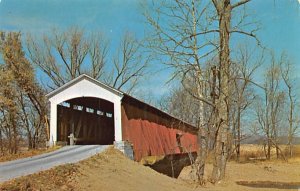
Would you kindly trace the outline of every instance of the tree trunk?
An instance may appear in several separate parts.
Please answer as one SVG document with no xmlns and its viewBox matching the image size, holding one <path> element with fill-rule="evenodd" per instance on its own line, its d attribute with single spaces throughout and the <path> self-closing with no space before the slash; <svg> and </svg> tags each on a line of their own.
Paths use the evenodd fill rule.
<svg viewBox="0 0 300 191">
<path fill-rule="evenodd" d="M 2 135 L 2 131 L 0 128 L 0 143 L 1 155 L 4 155 L 4 151 L 3 140 Z"/>
<path fill-rule="evenodd" d="M 11 155 L 12 153 L 12 133 L 11 126 L 9 123 L 8 128 L 8 150 Z"/>
<path fill-rule="evenodd" d="M 237 160 L 239 163 L 240 159 L 240 152 L 241 136 L 241 110 L 239 104 L 238 106 L 238 111 L 237 118 L 238 116 L 237 123 L 237 141 L 236 148 Z"/>
<path fill-rule="evenodd" d="M 271 154 L 271 143 L 270 139 L 271 139 L 268 135 L 268 140 L 267 145 L 268 143 L 267 148 L 267 159 L 270 160 L 271 156 L 270 158 Z"/>
<path fill-rule="evenodd" d="M 293 155 L 292 148 L 293 144 L 292 146 L 292 142 L 293 141 L 289 140 L 289 156 L 291 159 Z"/>
<path fill-rule="evenodd" d="M 288 87 L 290 106 L 289 111 L 290 109 L 289 116 L 289 131 L 288 138 L 289 150 L 289 154 L 290 158 L 292 157 L 293 153 L 292 153 L 293 137 L 294 132 L 293 131 L 293 116 L 294 106 L 294 102 L 292 94 L 292 90 L 291 86 L 288 86 Z"/>
<path fill-rule="evenodd" d="M 204 176 L 205 168 L 206 157 L 207 149 L 207 142 L 206 137 L 207 139 L 207 134 L 205 126 L 204 115 L 204 103 L 201 101 L 199 101 L 199 107 L 198 130 L 198 145 L 199 149 L 197 154 L 196 165 L 197 170 L 196 170 L 198 181 L 200 185 L 204 185 L 205 184 L 205 180 Z M 203 96 L 203 90 L 201 84 L 197 83 L 198 96 L 202 98 Z"/>
<path fill-rule="evenodd" d="M 206 131 L 204 127 L 200 127 L 198 133 L 198 139 L 200 147 L 199 146 L 198 155 L 196 161 L 197 169 L 196 174 L 197 172 L 198 181 L 200 185 L 204 185 L 205 183 L 204 172 L 205 168 L 206 154 L 207 152 Z"/>
<path fill-rule="evenodd" d="M 29 150 L 33 148 L 32 141 L 33 141 L 32 138 L 30 131 L 27 131 L 28 136 L 27 134 L 28 142 L 28 148 Z"/>
<path fill-rule="evenodd" d="M 279 148 L 277 142 L 275 146 L 276 150 L 276 158 L 279 159 Z"/>
<path fill-rule="evenodd" d="M 212 175 L 212 181 L 214 184 L 225 177 L 226 164 L 228 155 L 228 146 L 229 118 L 229 88 L 229 77 L 230 55 L 229 42 L 231 19 L 231 6 L 230 2 L 226 1 L 222 1 L 222 6 L 221 4 L 218 11 L 219 21 L 219 36 L 220 40 L 219 65 L 219 97 L 216 102 L 217 112 L 217 123 L 218 131 L 216 140 L 216 144 L 213 170 Z"/>
<path fill-rule="evenodd" d="M 17 126 L 15 118 L 15 117 L 14 115 L 12 119 L 13 135 L 13 142 L 12 153 L 15 154 L 17 153 L 18 147 L 18 142 L 17 138 L 18 134 L 17 130 Z"/>
</svg>

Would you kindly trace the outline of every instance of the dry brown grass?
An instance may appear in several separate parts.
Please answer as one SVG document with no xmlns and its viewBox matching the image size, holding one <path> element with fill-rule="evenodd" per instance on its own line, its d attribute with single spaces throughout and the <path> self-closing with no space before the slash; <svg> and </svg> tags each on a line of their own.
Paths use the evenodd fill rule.
<svg viewBox="0 0 300 191">
<path fill-rule="evenodd" d="M 87 191 L 85 190 L 94 191 L 102 190 L 109 191 L 125 191 L 129 190 L 132 191 L 149 190 L 170 191 L 168 190 L 177 191 L 193 191 L 194 186 L 190 185 L 183 181 L 171 178 L 158 173 L 153 170 L 127 158 L 119 151 L 112 148 L 109 149 L 88 159 L 79 162 L 79 163 L 71 165 L 64 165 L 56 167 L 52 169 L 31 175 L 22 177 L 0 184 L 0 190 L 10 191 L 15 190 L 23 191 L 31 190 L 35 191 L 40 190 L 62 190 L 69 191 L 78 190 Z"/>
<path fill-rule="evenodd" d="M 245 144 L 247 145 L 241 145 L 240 162 L 247 162 L 254 161 L 251 159 L 264 159 L 265 157 L 264 149 L 263 145 Z M 275 153 L 275 149 L 274 152 L 272 149 L 272 154 Z M 234 155 L 233 157 L 235 157 Z"/>
<path fill-rule="evenodd" d="M 251 144 L 243 144 L 245 145 L 241 145 L 241 149 L 240 162 L 245 162 L 262 161 L 266 159 L 266 158 L 263 145 Z M 300 145 L 295 145 L 293 148 L 293 157 L 291 158 L 289 157 L 288 146 L 286 145 L 281 145 L 279 146 L 285 157 L 288 161 L 300 161 Z M 271 161 L 282 160 L 283 160 L 283 157 L 281 156 L 280 155 L 278 159 L 276 155 L 276 151 L 275 147 L 271 149 Z M 236 158 L 235 152 L 231 158 L 231 160 L 235 160 Z"/>
<path fill-rule="evenodd" d="M 8 154 L 8 153 L 2 156 L 0 156 L 0 162 L 2 162 L 14 160 L 23 158 L 30 157 L 37 155 L 39 155 L 45 153 L 51 152 L 60 148 L 62 148 L 59 146 L 55 146 L 57 147 L 47 148 L 35 149 L 29 150 L 26 148 L 21 148 L 17 154 Z"/>
<path fill-rule="evenodd" d="M 203 190 L 230 191 L 234 190 L 238 191 L 253 190 L 284 190 L 273 188 L 253 188 L 236 184 L 239 182 L 247 181 L 251 183 L 261 181 L 264 183 L 272 184 L 274 186 L 278 186 L 278 184 L 291 184 L 300 182 L 300 146 L 297 146 L 295 150 L 296 157 L 286 162 L 281 160 L 261 161 L 245 163 L 238 163 L 234 161 L 228 162 L 227 169 L 226 178 L 217 185 L 212 185 L 208 183 L 203 188 L 188 181 L 189 177 L 190 167 L 185 168 L 179 179 L 173 179 L 158 173 L 142 165 L 132 161 L 127 158 L 120 152 L 111 148 L 104 152 L 74 165 L 65 165 L 35 174 L 18 178 L 0 185 L 0 190 L 70 190 L 105 190 L 109 191 L 117 190 L 121 191 L 124 190 L 171 190 L 175 191 L 188 190 L 200 191 Z M 242 155 L 245 159 L 249 157 L 258 157 L 262 155 L 261 147 L 256 145 L 243 145 Z M 206 176 L 211 174 L 212 169 L 212 164 L 207 164 L 205 172 Z"/>
<path fill-rule="evenodd" d="M 55 191 L 59 190 L 70 191 L 74 190 L 74 175 L 78 172 L 77 168 L 79 167 L 75 164 L 68 164 L 60 166 L 51 169 L 34 174 L 25 176 L 1 183 L 0 184 L 0 190 L 3 191 L 29 191 L 48 190 Z"/>
<path fill-rule="evenodd" d="M 276 153 L 275 149 L 272 149 L 272 156 L 271 160 L 249 160 L 252 158 L 260 158 L 264 157 L 264 151 L 263 146 L 257 145 L 252 145 L 242 145 L 241 150 L 241 162 L 235 162 L 235 156 L 232 157 L 232 160 L 227 163 L 226 172 L 226 176 L 224 180 L 220 181 L 220 183 L 213 185 L 207 182 L 207 185 L 200 190 L 230 191 L 234 190 L 237 191 L 248 191 L 257 190 L 261 191 L 272 190 L 298 190 L 294 188 L 300 188 L 300 145 L 295 146 L 294 151 L 294 158 L 288 158 L 287 162 L 281 159 L 276 159 Z M 185 167 L 178 178 L 193 184 L 190 177 L 191 167 Z M 205 168 L 205 175 L 207 180 L 209 180 L 213 167 L 211 163 L 213 156 L 209 156 L 208 162 Z M 285 152 L 286 145 L 281 145 L 280 148 Z M 244 183 L 248 183 L 248 186 L 243 185 L 238 183 Z"/>
</svg>

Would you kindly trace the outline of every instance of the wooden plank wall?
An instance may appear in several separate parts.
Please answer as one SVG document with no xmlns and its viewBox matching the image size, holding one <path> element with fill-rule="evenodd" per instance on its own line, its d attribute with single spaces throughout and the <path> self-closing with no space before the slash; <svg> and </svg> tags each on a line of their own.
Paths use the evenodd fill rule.
<svg viewBox="0 0 300 191">
<path fill-rule="evenodd" d="M 123 102 L 121 111 L 122 113 L 122 130 L 123 140 L 126 140 L 133 144 L 134 156 L 137 161 L 141 160 L 144 156 L 162 156 L 176 154 L 180 153 L 195 152 L 197 151 L 197 135 L 186 131 L 179 130 L 181 124 L 175 123 L 179 121 L 177 120 L 173 121 L 172 118 L 166 118 L 165 116 L 161 116 L 158 112 L 154 112 L 146 108 L 140 107 L 136 105 Z"/>
<path fill-rule="evenodd" d="M 58 131 L 58 141 L 66 142 L 69 143 L 69 139 L 68 137 L 72 131 L 74 133 L 76 140 L 77 138 L 76 144 L 101 144 L 105 145 L 109 144 L 113 144 L 114 138 L 114 121 L 113 114 L 111 117 L 107 117 L 105 111 L 102 115 L 96 114 L 96 110 L 92 113 L 86 112 L 85 107 L 82 110 L 82 111 L 58 105 L 58 119 L 57 123 Z"/>
</svg>

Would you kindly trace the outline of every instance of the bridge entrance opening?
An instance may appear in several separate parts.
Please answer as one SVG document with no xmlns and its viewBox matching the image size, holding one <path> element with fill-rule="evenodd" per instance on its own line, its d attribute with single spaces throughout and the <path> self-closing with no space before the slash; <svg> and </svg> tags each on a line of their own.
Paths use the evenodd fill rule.
<svg viewBox="0 0 300 191">
<path fill-rule="evenodd" d="M 57 105 L 57 141 L 66 144 L 70 144 L 70 135 L 73 134 L 74 136 L 75 144 L 80 145 L 97 144 L 106 145 L 113 144 L 114 140 L 114 105 L 113 103 L 103 99 L 91 97 L 79 97 L 81 98 L 76 98 L 65 101 Z"/>
</svg>

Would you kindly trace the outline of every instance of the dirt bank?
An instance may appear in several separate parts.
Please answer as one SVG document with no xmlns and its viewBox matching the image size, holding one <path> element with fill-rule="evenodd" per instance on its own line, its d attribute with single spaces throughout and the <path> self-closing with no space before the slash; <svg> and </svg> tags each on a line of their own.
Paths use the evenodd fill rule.
<svg viewBox="0 0 300 191">
<path fill-rule="evenodd" d="M 185 191 L 193 190 L 193 185 L 189 185 L 181 180 L 173 179 L 167 176 L 158 173 L 148 167 L 143 166 L 126 158 L 121 152 L 113 149 L 110 149 L 105 152 L 81 163 L 79 168 L 80 176 L 77 177 L 78 186 L 79 190 L 97 190 L 116 191 L 114 190 L 123 191 L 130 191 L 128 190 L 137 191 L 143 190 L 145 191 L 149 190 L 150 191 L 158 190 L 163 191 L 168 191 L 172 190 L 177 191 L 187 190 Z"/>
<path fill-rule="evenodd" d="M 0 190 L 66 190 L 87 190 L 91 191 L 95 190 L 116 191 L 141 191 L 155 190 L 164 191 L 197 191 L 214 190 L 219 191 L 223 190 L 227 191 L 238 190 L 236 191 L 249 190 L 278 190 L 283 191 L 283 189 L 276 188 L 276 185 L 283 185 L 300 182 L 300 160 L 293 160 L 288 163 L 280 161 L 243 163 L 229 162 L 227 168 L 227 175 L 224 181 L 216 185 L 212 185 L 208 183 L 203 187 L 197 187 L 194 183 L 190 182 L 188 174 L 190 167 L 185 167 L 177 180 L 156 172 L 149 167 L 146 167 L 125 157 L 120 151 L 111 148 L 106 151 L 93 157 L 73 165 L 66 165 L 57 167 L 37 174 L 26 176 L 4 183 L 0 185 Z M 271 183 L 275 182 L 272 189 L 265 186 L 263 188 L 238 185 L 238 180 L 241 183 L 251 184 L 255 181 L 260 184 Z M 210 174 L 213 165 L 209 164 L 206 169 L 206 175 Z M 298 189 L 289 189 L 293 191 Z"/>
<path fill-rule="evenodd" d="M 261 191 L 266 190 L 298 190 L 296 189 L 281 189 L 283 188 L 282 184 L 291 185 L 291 188 L 294 188 L 296 182 L 298 186 L 300 182 L 300 162 L 296 161 L 287 163 L 282 161 L 275 161 L 271 162 L 262 162 L 244 163 L 228 162 L 227 167 L 227 172 L 225 180 L 216 185 L 212 185 L 209 183 L 204 187 L 208 190 L 227 191 L 236 190 L 234 191 L 253 190 L 257 190 Z M 189 182 L 189 177 L 190 167 L 184 168 L 179 177 L 179 179 Z M 254 187 L 239 185 L 236 183 L 246 181 L 251 183 L 261 183 L 261 188 L 258 184 Z M 206 165 L 206 170 L 205 174 L 207 175 L 211 174 L 212 168 L 212 164 Z M 269 183 L 270 187 L 269 185 L 263 183 Z"/>
</svg>

